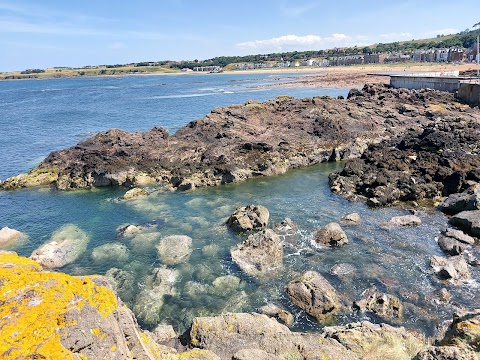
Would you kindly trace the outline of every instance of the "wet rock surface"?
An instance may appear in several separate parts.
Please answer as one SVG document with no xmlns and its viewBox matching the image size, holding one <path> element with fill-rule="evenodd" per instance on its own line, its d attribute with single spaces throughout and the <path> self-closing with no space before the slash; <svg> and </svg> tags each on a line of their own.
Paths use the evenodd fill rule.
<svg viewBox="0 0 480 360">
<path fill-rule="evenodd" d="M 326 225 L 320 229 L 315 233 L 313 238 L 314 242 L 320 245 L 334 247 L 340 246 L 344 245 L 348 243 L 348 238 L 346 234 L 338 223 L 333 222 Z"/>
<path fill-rule="evenodd" d="M 395 295 L 386 294 L 380 291 L 375 287 L 371 287 L 364 291 L 361 298 L 353 303 L 353 308 L 361 312 L 372 312 L 378 316 L 387 320 L 401 320 L 403 317 L 403 305 L 399 299 Z"/>
<path fill-rule="evenodd" d="M 454 216 L 449 220 L 450 224 L 455 226 L 469 235 L 480 238 L 480 210 L 473 211 L 463 211 L 459 213 Z"/>
<path fill-rule="evenodd" d="M 431 259 L 430 264 L 436 274 L 440 279 L 445 280 L 450 280 L 456 282 L 461 282 L 469 279 L 471 275 L 468 264 L 465 259 L 462 255 L 458 255 L 447 258 L 437 256 L 433 256 Z"/>
<path fill-rule="evenodd" d="M 241 207 L 235 210 L 235 212 L 231 215 L 227 221 L 227 225 L 236 232 L 243 232 L 262 229 L 266 227 L 268 223 L 269 217 L 269 212 L 267 208 L 263 206 L 259 205 L 250 205 L 245 207 Z"/>
<path fill-rule="evenodd" d="M 26 237 L 26 235 L 19 231 L 8 227 L 4 227 L 0 229 L 0 247 L 5 247 L 13 244 L 16 242 L 21 240 L 21 239 Z"/>
<path fill-rule="evenodd" d="M 277 305 L 270 303 L 259 308 L 259 312 L 268 316 L 276 318 L 278 321 L 289 327 L 293 325 L 294 321 L 294 316 L 288 311 Z"/>
<path fill-rule="evenodd" d="M 215 109 L 205 117 L 192 121 L 171 136 L 164 128 L 155 127 L 148 131 L 129 133 L 115 128 L 98 134 L 68 149 L 53 152 L 29 173 L 10 178 L 0 184 L 3 190 L 52 184 L 59 189 L 71 189 L 118 185 L 132 186 L 155 181 L 169 184 L 175 188 L 186 189 L 241 181 L 253 177 L 284 173 L 289 169 L 331 160 L 337 160 L 360 156 L 367 145 L 401 134 L 408 130 L 414 135 L 438 117 L 449 118 L 447 135 L 457 136 L 456 125 L 464 127 L 463 147 L 472 145 L 472 156 L 476 151 L 474 144 L 476 127 L 462 120 L 470 120 L 479 115 L 475 110 L 461 107 L 450 94 L 426 90 L 422 91 L 392 89 L 382 85 L 367 85 L 361 90 L 352 90 L 347 100 L 328 97 L 316 97 L 309 99 L 295 99 L 285 96 L 260 103 L 249 101 L 244 104 Z M 454 189 L 459 183 L 452 171 L 437 174 L 431 189 L 419 182 L 416 189 L 400 191 L 402 198 L 436 194 L 444 189 L 438 183 L 446 177 L 449 184 L 445 189 Z M 400 163 L 408 164 L 416 153 L 390 152 L 384 151 L 378 159 L 401 172 L 405 169 Z M 424 139 L 434 140 L 431 147 L 441 148 L 440 140 L 425 133 Z M 459 168 L 467 171 L 472 165 L 468 156 Z M 422 160 L 418 155 L 419 163 L 432 164 L 436 158 Z M 378 177 L 378 186 L 385 186 L 385 181 Z M 406 184 L 412 186 L 410 177 L 405 174 Z M 361 164 L 348 167 L 352 173 Z M 362 182 L 368 187 L 371 181 L 363 178 Z M 372 177 L 371 171 L 364 171 L 365 176 Z M 404 149 L 415 145 L 405 142 Z M 357 189 L 364 195 L 365 190 Z M 344 193 L 340 187 L 337 192 Z M 449 121 L 455 115 L 455 121 Z M 394 193 L 393 198 L 400 194 Z"/>
</svg>

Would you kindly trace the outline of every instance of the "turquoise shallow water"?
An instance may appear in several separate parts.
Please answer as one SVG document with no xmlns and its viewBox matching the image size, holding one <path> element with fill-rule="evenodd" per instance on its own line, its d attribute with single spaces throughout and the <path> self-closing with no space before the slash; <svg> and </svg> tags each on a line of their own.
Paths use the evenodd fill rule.
<svg viewBox="0 0 480 360">
<path fill-rule="evenodd" d="M 281 304 L 295 314 L 295 329 L 315 331 L 321 326 L 289 303 L 283 287 L 295 276 L 306 270 L 320 271 L 350 302 L 359 297 L 363 290 L 373 285 L 384 291 L 399 296 L 407 306 L 403 325 L 421 329 L 431 334 L 438 323 L 451 317 L 452 305 L 435 305 L 425 299 L 425 295 L 441 286 L 446 286 L 453 294 L 453 303 L 473 308 L 480 297 L 478 283 L 474 281 L 461 286 L 443 285 L 430 274 L 427 264 L 431 255 L 442 255 L 434 239 L 446 225 L 446 218 L 436 211 L 420 213 L 423 224 L 417 228 L 381 230 L 379 224 L 396 215 L 406 214 L 405 210 L 393 208 L 372 210 L 359 203 L 350 203 L 330 192 L 327 177 L 330 172 L 341 168 L 342 164 L 322 164 L 309 168 L 295 170 L 281 176 L 253 179 L 242 183 L 188 192 L 155 192 L 148 197 L 127 201 L 117 200 L 127 190 L 118 188 L 65 192 L 43 189 L 0 192 L 0 227 L 8 226 L 29 234 L 29 240 L 15 250 L 26 257 L 64 224 L 74 224 L 87 233 L 90 240 L 86 251 L 76 262 L 60 269 L 71 274 L 104 274 L 112 267 L 124 270 L 132 284 L 120 292 L 120 296 L 132 307 L 136 296 L 145 289 L 147 278 L 153 269 L 162 265 L 156 254 L 155 244 L 166 235 L 189 235 L 193 240 L 193 251 L 188 262 L 173 267 L 177 272 L 171 295 L 165 297 L 157 322 L 169 322 L 179 331 L 186 329 L 193 316 L 218 314 L 223 311 L 253 311 L 270 301 Z M 252 98 L 260 100 L 283 94 L 301 97 L 327 94 L 346 95 L 347 89 L 275 88 L 259 91 L 251 86 L 277 81 L 268 77 L 198 76 L 138 77 L 9 82 L 0 83 L 0 101 L 2 133 L 0 148 L 2 165 L 0 178 L 27 170 L 51 150 L 72 145 L 89 134 L 112 127 L 143 131 L 155 125 L 163 125 L 173 131 L 183 124 L 209 112 L 211 108 Z M 229 249 L 245 238 L 230 232 L 223 223 L 236 207 L 250 204 L 262 204 L 270 210 L 270 224 L 278 223 L 286 217 L 290 218 L 298 225 L 299 233 L 285 248 L 284 270 L 276 277 L 267 281 L 257 281 L 242 274 L 230 259 Z M 349 245 L 336 249 L 321 249 L 311 245 L 311 237 L 317 228 L 352 212 L 359 212 L 362 218 L 362 225 L 345 228 L 350 241 Z M 121 243 L 128 248 L 128 257 L 106 257 L 100 261 L 93 261 L 92 252 L 96 247 L 110 243 Z M 126 224 L 144 225 L 144 235 L 132 238 L 118 235 L 117 228 Z M 341 277 L 331 274 L 331 267 L 339 263 L 348 263 L 357 269 L 351 274 Z M 216 278 L 226 275 L 238 276 L 240 282 L 218 290 L 214 285 Z M 380 321 L 368 315 L 348 313 L 337 318 L 339 324 L 366 319 Z M 156 324 L 145 321 L 144 326 L 152 327 Z M 478 279 L 478 270 L 473 270 L 474 278 Z"/>
</svg>

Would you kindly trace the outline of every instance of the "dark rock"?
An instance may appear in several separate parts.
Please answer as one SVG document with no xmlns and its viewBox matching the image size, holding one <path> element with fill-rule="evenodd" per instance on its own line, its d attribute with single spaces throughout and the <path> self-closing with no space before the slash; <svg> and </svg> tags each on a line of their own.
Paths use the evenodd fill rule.
<svg viewBox="0 0 480 360">
<path fill-rule="evenodd" d="M 480 210 L 476 210 L 474 211 L 464 211 L 459 213 L 452 217 L 449 221 L 452 225 L 458 228 L 468 234 L 475 237 L 480 237 Z"/>
<path fill-rule="evenodd" d="M 317 231 L 314 235 L 313 239 L 316 243 L 321 245 L 334 247 L 337 246 L 341 246 L 349 242 L 347 236 L 339 224 L 333 222 L 326 225 Z"/>
<path fill-rule="evenodd" d="M 287 286 L 287 294 L 295 305 L 302 309 L 308 314 L 314 317 L 319 321 L 324 321 L 330 317 L 340 312 L 343 307 L 340 301 L 339 295 L 329 282 L 321 275 L 314 271 L 308 271 L 298 278 L 290 282 Z"/>
<path fill-rule="evenodd" d="M 267 226 L 269 218 L 269 212 L 267 208 L 263 206 L 259 205 L 248 205 L 250 206 L 243 207 L 236 209 L 234 213 L 230 217 L 227 221 L 227 225 L 233 230 L 237 232 L 243 232 L 253 230 L 259 230 L 264 228 Z"/>
<path fill-rule="evenodd" d="M 396 319 L 403 319 L 403 306 L 400 300 L 395 296 L 381 292 L 375 287 L 371 287 L 364 291 L 360 300 L 355 301 L 353 304 L 353 308 L 361 312 L 365 312 L 369 311 L 381 317 L 389 320 Z"/>
<path fill-rule="evenodd" d="M 453 215 L 463 211 L 480 210 L 480 185 L 476 183 L 476 185 L 461 193 L 455 193 L 446 198 L 438 207 L 444 213 Z"/>
</svg>

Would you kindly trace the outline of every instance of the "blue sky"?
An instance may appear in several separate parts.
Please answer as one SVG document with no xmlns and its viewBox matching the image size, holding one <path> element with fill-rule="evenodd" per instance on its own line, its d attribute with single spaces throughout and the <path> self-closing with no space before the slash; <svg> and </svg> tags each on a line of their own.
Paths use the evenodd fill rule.
<svg viewBox="0 0 480 360">
<path fill-rule="evenodd" d="M 0 71 L 20 70 L 28 68 L 43 68 L 55 66 L 78 66 L 164 60 L 182 60 L 205 59 L 222 55 L 241 55 L 300 50 L 312 50 L 423 38 L 461 31 L 480 21 L 478 0 L 445 1 L 441 0 L 392 1 L 388 0 L 349 1 L 283 0 L 238 0 L 234 1 L 190 0 L 73 1 L 69 0 L 0 0 Z"/>
</svg>

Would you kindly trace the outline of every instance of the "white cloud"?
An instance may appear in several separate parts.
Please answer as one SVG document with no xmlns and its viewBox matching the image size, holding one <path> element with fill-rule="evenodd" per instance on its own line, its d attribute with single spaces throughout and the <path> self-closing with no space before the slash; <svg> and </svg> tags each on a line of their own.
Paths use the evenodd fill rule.
<svg viewBox="0 0 480 360">
<path fill-rule="evenodd" d="M 404 32 L 400 33 L 393 33 L 383 34 L 379 35 L 381 38 L 391 40 L 409 39 L 412 39 L 412 34 L 408 32 Z"/>
<path fill-rule="evenodd" d="M 316 35 L 307 35 L 303 36 L 295 35 L 286 35 L 269 39 L 249 41 L 236 44 L 237 47 L 245 50 L 268 51 L 288 51 L 297 50 L 320 49 L 326 46 L 337 47 L 359 45 L 365 44 L 367 42 L 368 38 L 364 36 L 351 36 L 339 33 L 335 33 L 327 37 L 323 37 Z"/>
</svg>

